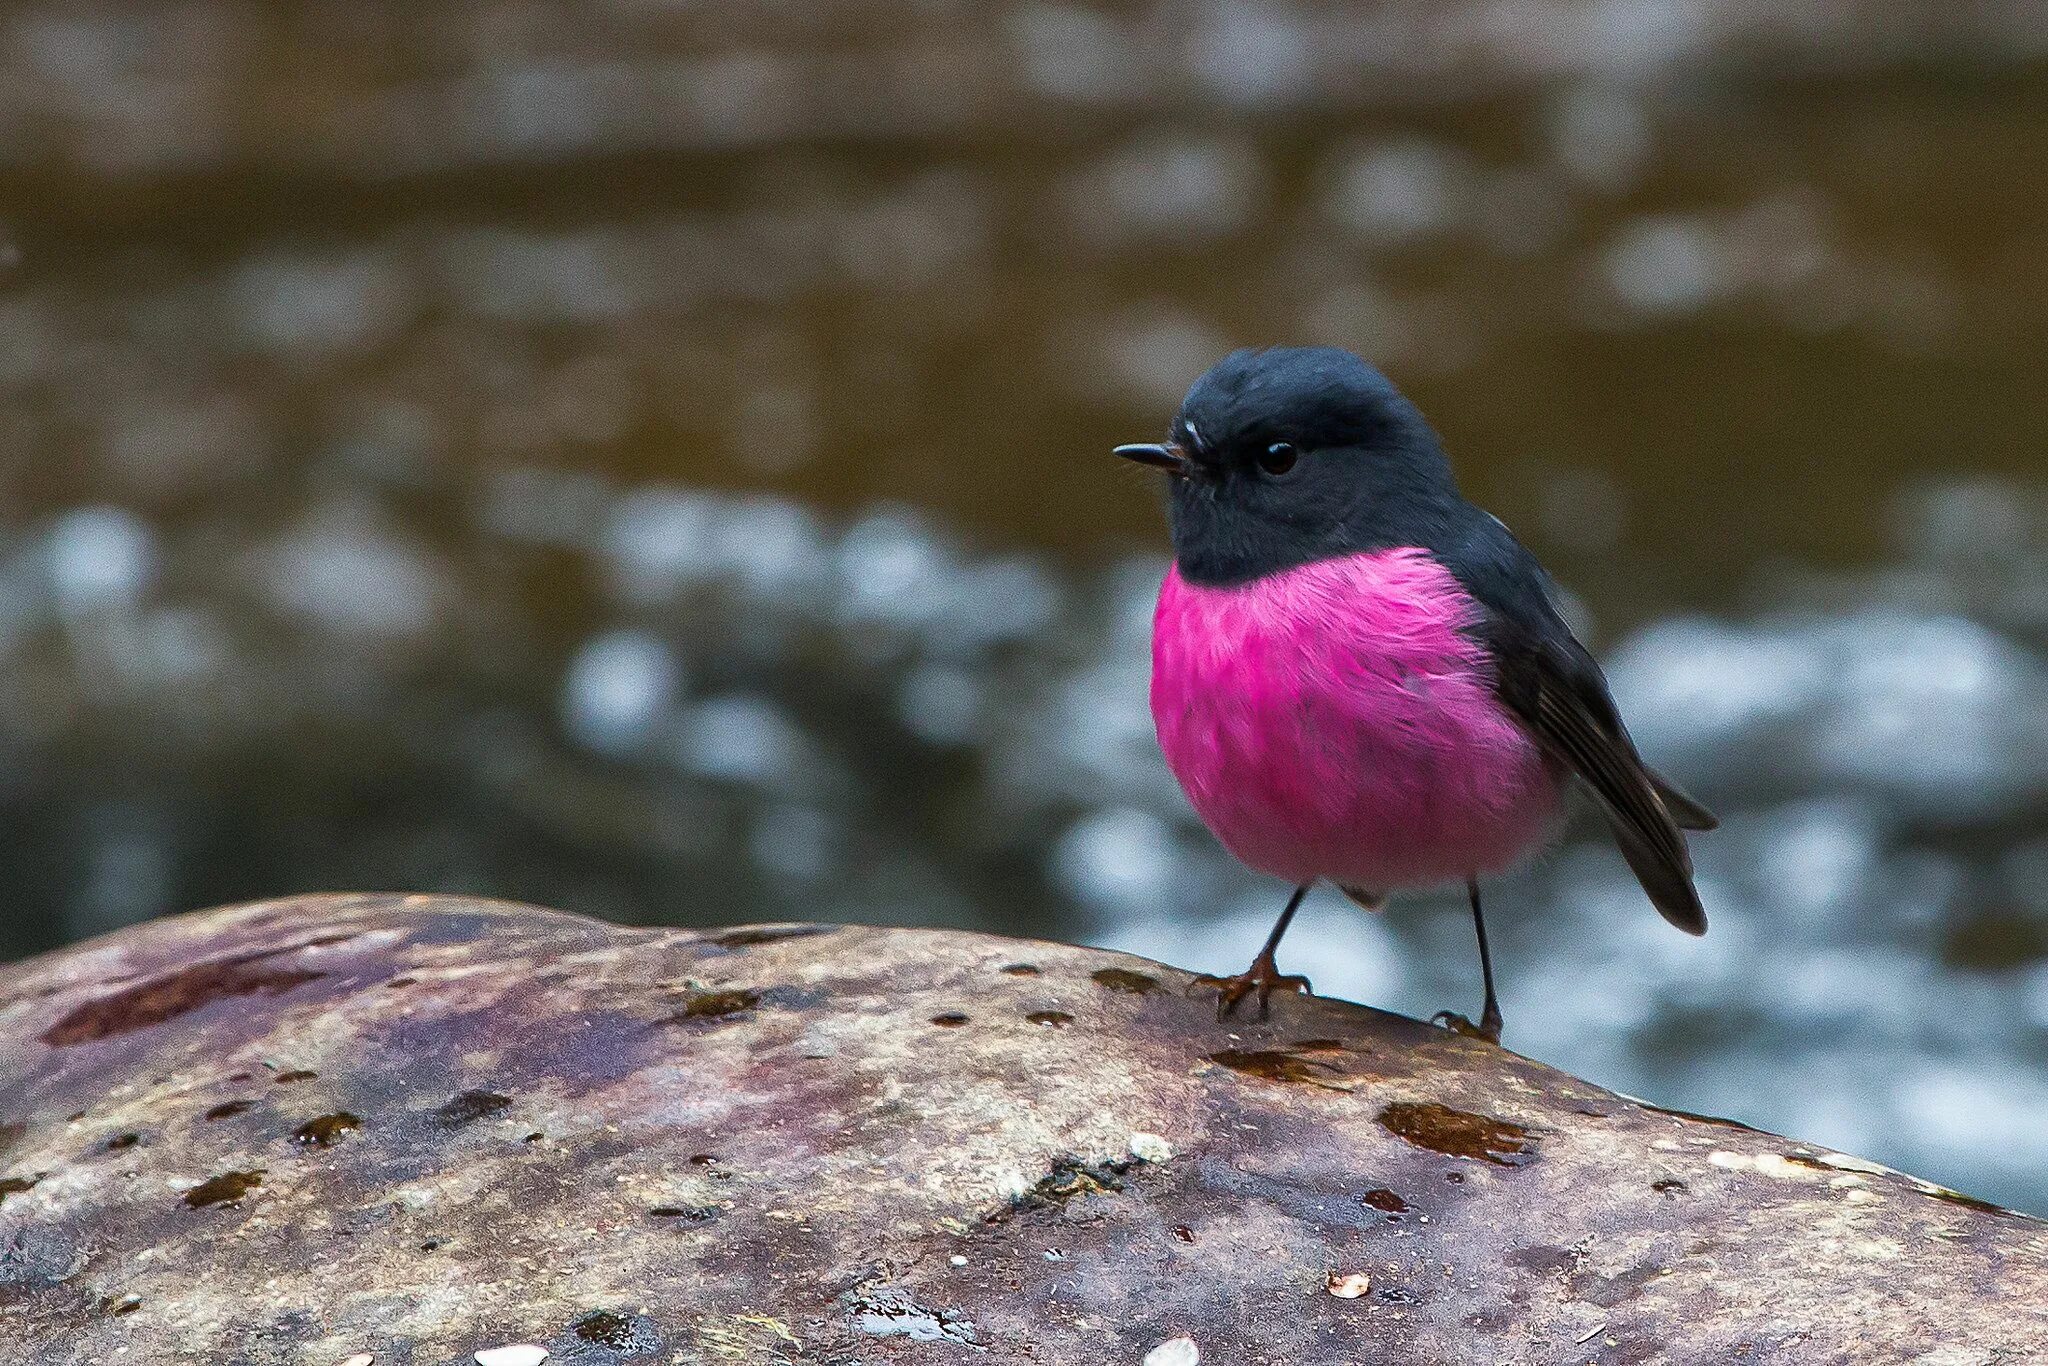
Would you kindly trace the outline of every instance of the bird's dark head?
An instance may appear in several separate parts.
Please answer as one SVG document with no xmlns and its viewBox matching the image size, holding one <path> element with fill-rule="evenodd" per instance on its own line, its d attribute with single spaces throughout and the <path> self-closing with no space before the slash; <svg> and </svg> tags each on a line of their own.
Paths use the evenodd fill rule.
<svg viewBox="0 0 2048 1366">
<path fill-rule="evenodd" d="M 1116 453 L 1168 473 L 1169 513 L 1176 559 L 1185 579 L 1211 585 L 1237 583 L 1335 555 L 1401 544 L 1427 544 L 1430 530 L 1445 523 L 1460 499 L 1438 440 L 1420 413 L 1381 373 L 1348 351 L 1317 347 L 1235 351 L 1197 380 L 1182 404 L 1167 443 L 1121 446 Z"/>
</svg>

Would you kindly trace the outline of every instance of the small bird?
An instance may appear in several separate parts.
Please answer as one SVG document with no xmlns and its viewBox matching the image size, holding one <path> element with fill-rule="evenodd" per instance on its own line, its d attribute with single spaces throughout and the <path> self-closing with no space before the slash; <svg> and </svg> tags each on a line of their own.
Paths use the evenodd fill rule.
<svg viewBox="0 0 2048 1366">
<path fill-rule="evenodd" d="M 1392 891 L 1465 883 L 1478 942 L 1486 998 L 1478 1025 L 1447 1011 L 1436 1022 L 1497 1044 L 1502 1026 L 1478 882 L 1513 865 L 1556 835 L 1570 778 L 1589 788 L 1647 896 L 1670 924 L 1697 936 L 1707 928 L 1683 831 L 1714 829 L 1715 816 L 1645 765 L 1624 727 L 1599 666 L 1557 613 L 1553 581 L 1501 521 L 1462 498 L 1436 433 L 1382 373 L 1347 351 L 1320 347 L 1236 351 L 1214 366 L 1188 392 L 1166 442 L 1118 446 L 1115 454 L 1165 472 L 1174 557 L 1156 601 L 1150 703 L 1164 756 L 1200 818 L 1240 862 L 1296 885 L 1263 948 L 1246 973 L 1202 981 L 1219 989 L 1219 1016 L 1256 992 L 1262 1015 L 1275 988 L 1308 991 L 1307 979 L 1279 973 L 1275 951 L 1312 884 L 1326 879 L 1371 911 Z"/>
</svg>

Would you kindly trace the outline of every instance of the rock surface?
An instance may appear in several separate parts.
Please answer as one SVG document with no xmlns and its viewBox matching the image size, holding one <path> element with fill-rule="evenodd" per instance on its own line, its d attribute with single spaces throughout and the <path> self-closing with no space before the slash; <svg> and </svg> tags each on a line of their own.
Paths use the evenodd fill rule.
<svg viewBox="0 0 2048 1366">
<path fill-rule="evenodd" d="M 164 921 L 0 971 L 0 1359 L 10 1363 L 180 1362 L 386 1366 L 468 1363 L 1162 1363 L 2023 1361 L 2048 1357 L 2048 1226 L 1820 1148 L 1628 1101 L 1516 1056 L 1403 1019 L 1331 1000 L 1277 1000 L 1271 1022 L 1219 1025 L 1181 972 L 1102 951 L 952 932 L 785 926 L 707 932 L 626 930 L 535 909 L 452 898 L 346 895 L 273 902 Z"/>
</svg>

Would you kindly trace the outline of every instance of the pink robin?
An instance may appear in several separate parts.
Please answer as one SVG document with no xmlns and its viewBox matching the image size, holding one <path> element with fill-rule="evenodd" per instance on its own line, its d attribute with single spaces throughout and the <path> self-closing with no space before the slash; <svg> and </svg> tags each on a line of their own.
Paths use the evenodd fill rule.
<svg viewBox="0 0 2048 1366">
<path fill-rule="evenodd" d="M 1194 383 L 1165 443 L 1119 446 L 1116 454 L 1166 472 L 1174 561 L 1158 593 L 1150 702 L 1164 756 L 1203 822 L 1242 863 L 1296 885 L 1265 945 L 1246 973 L 1204 980 L 1220 989 L 1220 1015 L 1256 992 L 1263 1013 L 1275 988 L 1308 989 L 1307 979 L 1279 973 L 1275 951 L 1311 885 L 1327 879 L 1370 910 L 1392 891 L 1464 882 L 1468 890 L 1486 991 L 1479 1025 L 1447 1012 L 1438 1021 L 1497 1043 L 1501 1026 L 1478 880 L 1516 864 L 1556 834 L 1568 780 L 1580 779 L 1603 810 L 1621 851 L 1656 908 L 1677 928 L 1700 935 L 1706 928 L 1683 831 L 1713 829 L 1715 816 L 1645 765 L 1624 728 L 1599 667 L 1556 612 L 1550 578 L 1500 521 L 1461 497 L 1435 432 L 1385 377 L 1354 355 L 1327 347 L 1234 352 Z"/>
</svg>

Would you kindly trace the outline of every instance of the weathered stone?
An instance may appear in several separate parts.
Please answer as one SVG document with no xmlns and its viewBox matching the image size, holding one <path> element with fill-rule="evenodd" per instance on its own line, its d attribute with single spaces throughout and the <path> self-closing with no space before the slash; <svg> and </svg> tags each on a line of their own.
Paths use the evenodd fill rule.
<svg viewBox="0 0 2048 1366">
<path fill-rule="evenodd" d="M 6 1363 L 204 1362 L 442 1366 L 508 1347 L 546 1348 L 546 1363 L 1217 1363 L 2018 1361 L 2048 1357 L 2048 1227 L 1824 1149 L 1628 1101 L 1508 1053 L 1406 1020 L 1334 1001 L 1278 999 L 1271 1022 L 1219 1025 L 1179 971 L 1097 951 L 953 932 L 795 926 L 707 932 L 626 930 L 528 908 L 449 898 L 358 896 L 279 901 L 155 923 L 0 972 L 0 1354 Z"/>
</svg>

